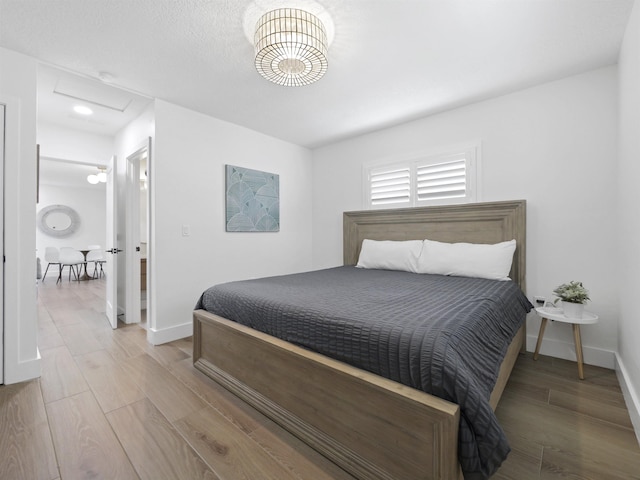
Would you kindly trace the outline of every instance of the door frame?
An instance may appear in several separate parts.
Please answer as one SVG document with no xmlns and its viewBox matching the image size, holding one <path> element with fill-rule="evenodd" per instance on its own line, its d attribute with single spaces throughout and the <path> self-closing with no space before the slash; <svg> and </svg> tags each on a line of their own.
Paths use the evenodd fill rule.
<svg viewBox="0 0 640 480">
<path fill-rule="evenodd" d="M 5 153 L 5 140 L 6 118 L 6 104 L 0 101 L 0 215 L 1 219 L 0 226 L 0 247 L 4 256 L 4 175 Z M 4 261 L 3 260 L 0 275 L 0 385 L 4 383 L 4 340 L 5 338 L 4 331 Z"/>
<path fill-rule="evenodd" d="M 140 246 L 140 162 L 146 156 L 148 173 L 151 161 L 151 137 L 147 141 L 126 158 L 126 167 L 125 196 L 126 200 L 125 219 L 125 293 L 125 323 L 139 323 L 141 319 L 141 287 L 140 278 L 141 272 L 140 261 L 141 257 Z M 147 175 L 146 229 L 147 239 L 147 248 L 149 248 L 150 214 L 149 189 L 149 175 Z M 146 290 L 147 300 L 146 304 L 148 309 L 150 291 L 148 285 L 149 275 L 147 271 L 147 283 Z M 147 327 L 149 324 L 149 316 L 147 310 Z M 147 257 L 147 269 L 150 261 Z"/>
</svg>

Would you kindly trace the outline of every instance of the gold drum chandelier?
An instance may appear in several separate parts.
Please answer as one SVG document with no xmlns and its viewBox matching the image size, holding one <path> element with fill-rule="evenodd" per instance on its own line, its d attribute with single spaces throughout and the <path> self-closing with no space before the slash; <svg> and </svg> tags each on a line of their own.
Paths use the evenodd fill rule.
<svg viewBox="0 0 640 480">
<path fill-rule="evenodd" d="M 316 16 L 305 11 L 292 8 L 281 8 L 266 13 L 258 20 L 254 39 L 256 56 L 255 63 L 258 72 L 266 79 L 277 84 L 287 86 L 301 86 L 310 84 L 318 80 L 325 74 L 328 65 L 327 58 L 327 37 L 324 25 Z"/>
</svg>

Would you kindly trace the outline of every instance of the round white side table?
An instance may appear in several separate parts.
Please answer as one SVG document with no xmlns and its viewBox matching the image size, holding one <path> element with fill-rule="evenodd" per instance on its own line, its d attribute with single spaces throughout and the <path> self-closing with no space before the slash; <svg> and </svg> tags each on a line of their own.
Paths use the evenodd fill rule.
<svg viewBox="0 0 640 480">
<path fill-rule="evenodd" d="M 583 357 L 580 330 L 580 325 L 591 324 L 595 324 L 598 320 L 598 316 L 585 310 L 581 318 L 572 318 L 565 316 L 561 308 L 549 307 L 535 307 L 536 312 L 542 319 L 533 359 L 537 360 L 544 333 L 545 328 L 548 320 L 558 321 L 572 324 L 578 367 L 579 378 L 584 380 Z"/>
</svg>

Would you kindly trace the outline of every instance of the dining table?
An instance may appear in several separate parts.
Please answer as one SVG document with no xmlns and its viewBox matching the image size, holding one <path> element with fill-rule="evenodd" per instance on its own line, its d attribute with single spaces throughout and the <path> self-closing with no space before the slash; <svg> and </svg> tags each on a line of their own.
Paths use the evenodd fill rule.
<svg viewBox="0 0 640 480">
<path fill-rule="evenodd" d="M 94 278 L 93 276 L 89 276 L 87 272 L 87 255 L 91 250 L 87 248 L 82 248 L 77 250 L 83 254 L 84 258 L 84 273 L 77 279 L 80 281 L 93 280 Z"/>
</svg>

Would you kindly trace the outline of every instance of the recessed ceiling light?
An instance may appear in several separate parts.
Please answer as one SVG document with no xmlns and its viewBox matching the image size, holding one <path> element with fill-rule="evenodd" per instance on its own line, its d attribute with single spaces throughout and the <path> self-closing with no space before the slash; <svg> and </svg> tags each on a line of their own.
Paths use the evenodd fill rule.
<svg viewBox="0 0 640 480">
<path fill-rule="evenodd" d="M 81 105 L 76 105 L 78 106 L 74 106 L 74 111 L 79 114 L 84 115 L 89 115 L 93 114 L 93 111 L 88 107 Z"/>
</svg>

